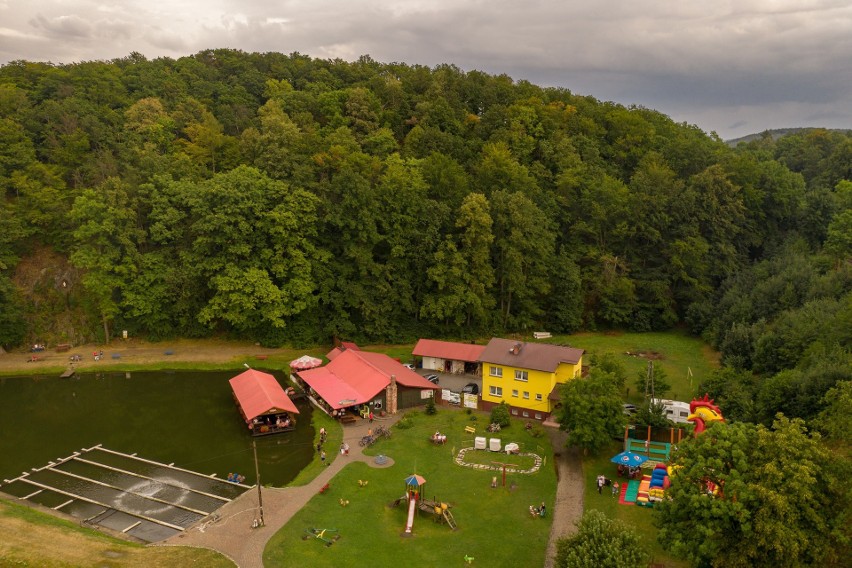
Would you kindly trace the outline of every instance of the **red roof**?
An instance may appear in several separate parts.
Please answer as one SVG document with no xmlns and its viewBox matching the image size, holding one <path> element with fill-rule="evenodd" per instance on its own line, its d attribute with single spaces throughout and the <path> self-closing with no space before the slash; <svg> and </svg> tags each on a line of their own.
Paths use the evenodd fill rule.
<svg viewBox="0 0 852 568">
<path fill-rule="evenodd" d="M 397 383 L 406 387 L 435 389 L 437 387 L 416 373 L 405 367 L 395 360 L 383 354 L 348 349 L 340 352 L 326 366 L 299 372 L 299 376 L 324 400 L 334 409 L 338 409 L 368 402 L 374 398 L 389 385 L 391 376 L 395 376 Z"/>
<path fill-rule="evenodd" d="M 430 357 L 469 362 L 478 362 L 480 356 L 484 350 L 486 346 L 464 343 L 450 342 L 427 339 L 420 339 L 413 350 L 413 355 L 417 356 Z"/>
<path fill-rule="evenodd" d="M 250 369 L 229 380 L 235 396 L 247 421 L 264 414 L 287 412 L 298 414 L 298 410 L 274 377 L 270 374 Z"/>
</svg>

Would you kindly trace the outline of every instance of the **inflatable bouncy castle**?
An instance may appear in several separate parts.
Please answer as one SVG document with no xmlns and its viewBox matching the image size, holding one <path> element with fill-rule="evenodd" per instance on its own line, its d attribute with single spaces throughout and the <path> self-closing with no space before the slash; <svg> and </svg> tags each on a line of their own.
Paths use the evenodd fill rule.
<svg viewBox="0 0 852 568">
<path fill-rule="evenodd" d="M 690 413 L 686 420 L 695 423 L 695 428 L 694 432 L 696 435 L 704 431 L 707 423 L 716 421 L 725 422 L 719 407 L 715 405 L 714 400 L 710 399 L 707 393 L 702 399 L 694 399 L 690 404 Z"/>
</svg>

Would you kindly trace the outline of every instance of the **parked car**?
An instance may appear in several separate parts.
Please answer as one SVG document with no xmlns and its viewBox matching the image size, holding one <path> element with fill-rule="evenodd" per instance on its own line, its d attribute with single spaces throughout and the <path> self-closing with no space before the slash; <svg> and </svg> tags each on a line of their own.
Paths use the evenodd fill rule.
<svg viewBox="0 0 852 568">
<path fill-rule="evenodd" d="M 479 394 L 479 388 L 478 384 L 474 383 L 468 383 L 462 388 L 462 392 L 464 393 L 471 394 Z"/>
<path fill-rule="evenodd" d="M 402 365 L 412 371 L 413 371 L 416 369 L 415 365 L 410 363 L 406 363 Z"/>
<path fill-rule="evenodd" d="M 425 378 L 430 382 L 434 384 L 439 384 L 439 376 L 434 374 L 429 374 L 431 375 L 426 375 Z"/>
<path fill-rule="evenodd" d="M 632 415 L 636 414 L 637 410 L 638 410 L 636 406 L 632 404 L 623 404 L 623 413 L 626 415 Z"/>
</svg>

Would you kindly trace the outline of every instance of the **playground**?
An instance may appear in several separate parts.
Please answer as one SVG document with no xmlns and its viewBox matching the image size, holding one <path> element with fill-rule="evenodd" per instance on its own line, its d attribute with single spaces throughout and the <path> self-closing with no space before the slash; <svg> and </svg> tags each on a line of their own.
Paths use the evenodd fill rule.
<svg viewBox="0 0 852 568">
<path fill-rule="evenodd" d="M 463 565 L 466 555 L 476 565 L 543 566 L 553 517 L 532 517 L 529 512 L 530 503 L 539 505 L 546 497 L 549 510 L 554 506 L 551 500 L 556 491 L 556 477 L 553 467 L 546 467 L 533 474 L 507 473 L 507 484 L 503 486 L 500 472 L 461 467 L 454 462 L 459 450 L 475 437 L 464 428 L 472 425 L 475 434 L 485 430 L 465 413 L 446 411 L 433 416 L 418 413 L 390 438 L 382 438 L 363 450 L 366 454 L 390 456 L 394 463 L 388 468 L 375 468 L 364 462 L 349 463 L 331 481 L 327 490 L 313 497 L 268 544 L 264 556 L 265 565 L 340 566 L 366 561 L 374 565 L 404 564 L 422 566 L 444 563 Z M 519 420 L 502 432 L 504 439 L 512 439 L 523 449 L 544 447 L 544 459 L 553 460 L 549 439 L 533 438 Z M 331 545 L 310 537 L 305 530 L 333 528 L 339 536 Z M 437 429 L 448 438 L 444 444 L 433 444 L 431 438 Z M 500 461 L 506 454 L 488 452 L 494 461 Z M 492 487 L 495 475 L 499 481 Z"/>
</svg>

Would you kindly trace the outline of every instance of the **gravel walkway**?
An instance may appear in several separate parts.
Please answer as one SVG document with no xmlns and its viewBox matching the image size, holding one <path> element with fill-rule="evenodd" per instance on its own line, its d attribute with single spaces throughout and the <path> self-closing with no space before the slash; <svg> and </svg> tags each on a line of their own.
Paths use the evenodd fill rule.
<svg viewBox="0 0 852 568">
<path fill-rule="evenodd" d="M 283 526 L 344 467 L 352 461 L 362 461 L 373 467 L 379 467 L 374 462 L 374 456 L 365 456 L 358 442 L 367 432 L 370 425 L 364 420 L 356 424 L 344 427 L 344 440 L 350 444 L 350 455 L 346 457 L 336 456 L 333 462 L 308 484 L 300 487 L 264 488 L 262 492 L 265 526 L 255 529 L 250 528 L 257 511 L 257 491 L 250 491 L 220 508 L 213 518 L 200 521 L 185 531 L 158 544 L 164 546 L 185 546 L 206 548 L 218 551 L 232 560 L 240 568 L 263 568 L 263 551 L 269 539 Z M 545 568 L 552 568 L 555 558 L 556 540 L 576 530 L 575 523 L 583 513 L 583 486 L 581 462 L 578 455 L 564 447 L 565 433 L 555 428 L 545 428 L 553 444 L 558 472 L 558 487 L 552 511 L 552 524 Z M 389 427 L 402 415 L 398 415 L 380 421 Z M 384 467 L 394 463 L 390 460 Z"/>
</svg>

